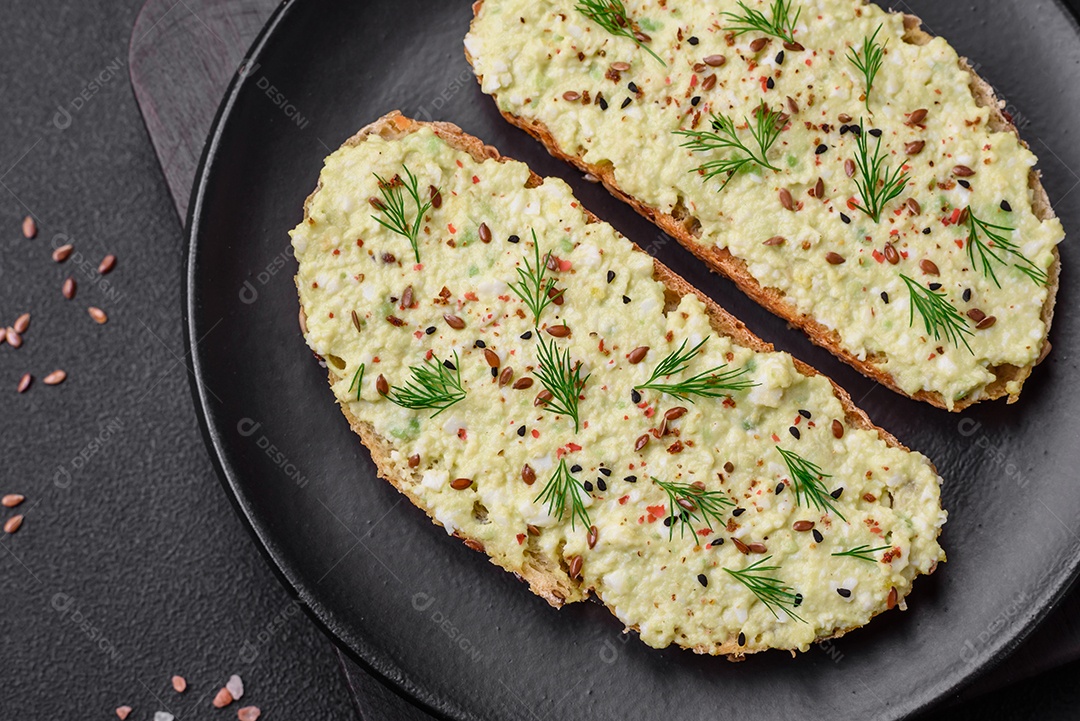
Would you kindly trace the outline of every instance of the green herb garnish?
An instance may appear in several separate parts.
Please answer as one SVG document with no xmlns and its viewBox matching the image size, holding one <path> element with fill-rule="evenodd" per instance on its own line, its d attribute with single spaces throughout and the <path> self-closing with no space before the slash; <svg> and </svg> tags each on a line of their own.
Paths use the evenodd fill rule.
<svg viewBox="0 0 1080 721">
<path fill-rule="evenodd" d="M 580 0 L 575 7 L 577 11 L 599 25 L 611 34 L 629 39 L 636 43 L 639 47 L 647 52 L 666 68 L 666 63 L 638 37 L 633 28 L 634 24 L 621 0 Z"/>
<path fill-rule="evenodd" d="M 806 622 L 791 609 L 802 599 L 799 594 L 794 593 L 792 589 L 777 578 L 764 574 L 769 574 L 779 570 L 780 566 L 772 565 L 763 565 L 773 557 L 769 556 L 754 563 L 740 571 L 735 571 L 725 568 L 726 572 L 741 583 L 754 594 L 756 598 L 766 606 L 775 618 L 778 618 L 776 608 L 797 621 Z"/>
<path fill-rule="evenodd" d="M 994 262 L 1000 265 L 1006 265 L 1006 260 L 998 254 L 997 249 L 1017 258 L 1017 262 L 1012 265 L 1038 285 L 1045 286 L 1049 280 L 1047 273 L 1038 267 L 1021 252 L 1017 245 L 998 231 L 1003 231 L 1011 233 L 1016 229 L 1010 227 L 991 224 L 978 218 L 969 208 L 967 213 L 969 230 L 967 241 L 968 256 L 972 265 L 976 265 L 975 253 L 978 253 L 982 273 L 993 281 L 997 287 L 1001 287 L 993 267 Z"/>
<path fill-rule="evenodd" d="M 532 231 L 534 254 L 534 263 L 530 263 L 529 258 L 524 258 L 525 268 L 516 268 L 519 278 L 518 282 L 510 284 L 510 288 L 527 306 L 532 311 L 534 318 L 534 323 L 538 328 L 540 317 L 544 309 L 550 305 L 559 294 L 552 294 L 556 281 L 552 278 L 545 278 L 547 267 L 547 260 L 550 256 L 550 252 L 546 254 L 542 263 L 539 248 L 535 231 Z"/>
<path fill-rule="evenodd" d="M 961 342 L 971 352 L 966 336 L 973 334 L 965 318 L 948 300 L 944 291 L 935 291 L 923 286 L 905 275 L 901 274 L 901 278 L 907 286 L 911 299 L 909 311 L 909 327 L 913 324 L 914 314 L 917 310 L 923 319 L 926 332 L 933 335 L 935 340 L 940 340 L 943 335 L 953 346 L 958 348 Z"/>
<path fill-rule="evenodd" d="M 583 485 L 570 474 L 565 458 L 560 460 L 560 464 L 539 495 L 533 501 L 546 504 L 548 514 L 561 520 L 566 510 L 567 500 L 570 500 L 572 529 L 576 529 L 576 522 L 580 519 L 586 529 L 592 524 L 584 502 L 587 493 Z"/>
<path fill-rule="evenodd" d="M 351 393 L 355 387 L 356 393 L 356 399 L 357 401 L 361 400 L 362 382 L 365 369 L 365 364 L 361 363 L 349 387 L 347 392 Z"/>
<path fill-rule="evenodd" d="M 695 152 L 734 151 L 731 157 L 721 158 L 708 161 L 690 172 L 703 172 L 706 180 L 722 175 L 726 176 L 719 190 L 723 189 L 740 169 L 753 164 L 775 171 L 779 170 L 768 161 L 767 154 L 782 130 L 779 111 L 771 111 L 763 103 L 755 112 L 754 124 L 743 118 L 757 146 L 757 151 L 751 150 L 749 146 L 740 139 L 732 119 L 722 114 L 711 113 L 711 131 L 687 130 L 675 130 L 675 134 L 689 138 L 680 145 Z"/>
<path fill-rule="evenodd" d="M 861 53 L 853 48 L 849 48 L 848 60 L 864 75 L 865 87 L 865 105 L 869 113 L 870 95 L 874 80 L 882 65 L 885 46 L 888 43 L 878 44 L 875 39 L 882 28 L 880 24 L 870 38 L 864 38 Z"/>
<path fill-rule="evenodd" d="M 874 563 L 878 561 L 871 554 L 890 549 L 889 545 L 874 548 L 870 548 L 867 543 L 846 551 L 834 553 L 830 556 L 839 557 L 850 557 Z"/>
<path fill-rule="evenodd" d="M 792 0 L 774 0 L 771 7 L 771 18 L 767 18 L 761 11 L 747 7 L 745 3 L 740 0 L 738 4 L 743 13 L 725 12 L 721 14 L 736 24 L 723 28 L 726 30 L 734 32 L 736 36 L 755 31 L 776 37 L 786 42 L 795 44 L 794 34 L 795 28 L 801 13 L 801 7 L 792 16 L 791 11 Z"/>
<path fill-rule="evenodd" d="M 829 493 L 822 482 L 822 479 L 832 477 L 823 472 L 821 468 L 793 452 L 777 447 L 787 466 L 796 495 L 798 504 L 811 506 L 821 512 L 830 511 L 846 522 L 843 515 L 837 510 Z"/>
<path fill-rule="evenodd" d="M 854 204 L 855 207 L 873 219 L 875 223 L 880 222 L 880 217 L 885 205 L 902 193 L 908 183 L 908 176 L 901 163 L 892 172 L 884 162 L 888 154 L 881 153 L 881 134 L 877 134 L 875 147 L 872 156 L 868 148 L 867 133 L 860 120 L 859 130 L 856 134 L 858 155 L 856 162 L 859 177 L 855 179 L 863 204 Z"/>
<path fill-rule="evenodd" d="M 569 416 L 573 419 L 575 434 L 579 428 L 579 397 L 590 375 L 581 378 L 581 363 L 571 363 L 569 350 L 561 352 L 553 339 L 549 343 L 540 335 L 538 355 L 539 365 L 534 374 L 553 397 L 543 405 L 544 410 L 556 414 Z"/>
<path fill-rule="evenodd" d="M 728 365 L 720 365 L 675 383 L 660 383 L 659 379 L 684 372 L 689 366 L 691 360 L 696 357 L 709 338 L 707 337 L 687 352 L 686 349 L 687 341 L 683 341 L 679 348 L 671 353 L 658 363 L 648 381 L 636 388 L 647 389 L 668 394 L 685 401 L 694 402 L 692 396 L 717 397 L 727 396 L 730 392 L 744 390 L 757 385 L 743 377 L 749 372 L 749 368 L 728 369 Z"/>
<path fill-rule="evenodd" d="M 409 368 L 413 378 L 402 388 L 391 387 L 387 397 L 397 405 L 414 410 L 425 409 L 436 409 L 433 418 L 467 396 L 462 386 L 457 353 L 455 352 L 453 364 L 449 360 L 441 361 L 434 355 L 423 364 Z"/>
<path fill-rule="evenodd" d="M 706 525 L 710 531 L 714 530 L 713 525 L 725 526 L 721 514 L 727 508 L 733 508 L 736 504 L 720 491 L 706 491 L 703 485 L 668 483 L 652 477 L 652 481 L 665 491 L 668 499 L 669 517 L 667 524 L 669 528 L 669 541 L 673 536 L 674 527 L 677 523 L 680 527 L 680 538 L 684 535 L 687 526 L 695 519 Z"/>
<path fill-rule="evenodd" d="M 375 174 L 383 200 L 372 199 L 371 203 L 386 216 L 385 219 L 377 216 L 370 216 L 387 229 L 408 239 L 414 251 L 416 262 L 420 262 L 418 239 L 424 216 L 432 207 L 432 200 L 421 203 L 417 179 L 404 164 L 403 169 L 407 179 L 403 181 L 398 174 L 390 182 Z M 405 192 L 411 198 L 416 209 L 415 217 L 411 224 L 408 220 L 405 205 Z"/>
</svg>

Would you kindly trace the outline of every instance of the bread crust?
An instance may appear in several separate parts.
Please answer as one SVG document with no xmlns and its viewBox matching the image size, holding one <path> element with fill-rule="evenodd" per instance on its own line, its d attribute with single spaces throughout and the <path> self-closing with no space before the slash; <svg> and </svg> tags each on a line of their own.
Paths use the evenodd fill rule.
<svg viewBox="0 0 1080 721">
<path fill-rule="evenodd" d="M 418 121 L 407 118 L 398 111 L 393 111 L 363 128 L 346 141 L 342 147 L 356 146 L 374 134 L 388 140 L 398 139 L 427 126 L 452 147 L 468 153 L 476 160 L 493 159 L 499 162 L 512 160 L 451 123 Z M 704 304 L 713 330 L 730 337 L 739 344 L 756 351 L 769 352 L 774 347 L 749 331 L 746 326 L 659 261 L 653 258 L 654 278 L 666 285 L 666 309 L 674 309 L 684 295 L 693 295 Z M 585 600 L 594 595 L 594 589 L 569 576 L 565 566 L 540 557 L 529 556 L 530 560 L 520 568 L 505 568 L 529 584 L 530 589 L 557 609 L 566 603 Z M 378 434 L 372 425 L 357 418 L 346 404 L 339 404 L 350 426 L 369 450 L 380 476 L 426 513 L 436 525 L 442 525 L 435 517 L 433 509 L 426 507 L 412 488 L 422 480 L 416 472 L 403 473 L 390 457 L 394 448 L 390 440 Z M 890 446 L 908 451 L 893 435 L 873 424 L 865 413 L 854 405 L 848 393 L 830 380 L 835 394 L 842 404 L 846 424 L 859 429 L 873 431 Z M 695 653 L 727 656 L 729 660 L 741 660 L 746 654 L 765 650 L 741 648 L 735 636 L 716 643 L 691 647 Z M 485 550 L 481 542 L 455 530 L 453 535 L 475 550 Z M 797 359 L 792 359 L 798 371 L 807 376 L 821 375 L 815 369 Z M 321 180 L 304 204 L 304 221 L 308 220 L 311 203 L 322 187 Z M 545 181 L 532 171 L 526 187 L 536 187 Z M 328 365 L 329 380 L 332 385 L 340 379 Z M 305 310 L 300 308 L 300 327 L 306 332 Z M 829 638 L 837 638 L 857 627 L 840 629 Z M 596 216 L 585 210 L 589 223 L 601 222 Z"/>
<path fill-rule="evenodd" d="M 1046 357 L 1051 347 L 1047 336 L 1040 354 L 1034 362 L 1023 367 L 1005 364 L 988 367 L 996 378 L 985 386 L 952 404 L 939 392 L 922 390 L 909 394 L 900 388 L 893 377 L 872 361 L 882 361 L 887 356 L 879 355 L 861 359 L 843 347 L 838 333 L 828 328 L 809 315 L 800 313 L 779 289 L 762 286 L 749 271 L 745 262 L 724 248 L 708 247 L 696 241 L 693 232 L 696 221 L 692 216 L 665 213 L 642 202 L 622 190 L 614 179 L 614 167 L 591 164 L 561 148 L 548 128 L 543 123 L 499 110 L 503 117 L 541 142 L 551 155 L 567 162 L 599 180 L 609 191 L 659 227 L 707 265 L 711 270 L 732 280 L 746 295 L 771 312 L 804 331 L 811 341 L 827 350 L 868 377 L 900 394 L 948 410 L 959 412 L 978 402 L 1008 397 L 1007 403 L 1017 402 L 1020 390 L 1010 395 L 1005 386 L 1015 381 L 1022 387 L 1034 367 Z M 1024 147 L 1028 147 L 1015 126 L 1002 110 L 1004 103 L 997 98 L 992 87 L 978 75 L 966 59 L 961 57 L 960 65 L 970 75 L 969 88 L 976 103 L 990 111 L 989 124 L 992 130 L 1014 133 Z M 1037 170 L 1029 172 L 1028 184 L 1033 198 L 1033 211 L 1041 221 L 1056 217 Z M 1059 283 L 1060 257 L 1056 246 L 1053 250 L 1054 261 L 1048 271 L 1048 295 L 1041 312 L 1048 336 Z M 914 15 L 904 14 L 905 42 L 917 45 L 927 44 L 934 37 L 923 30 L 921 20 Z M 474 23 L 483 4 L 482 0 L 473 3 Z M 475 70 L 472 57 L 466 47 L 465 58 Z M 484 76 L 477 74 L 478 80 L 482 82 Z"/>
</svg>

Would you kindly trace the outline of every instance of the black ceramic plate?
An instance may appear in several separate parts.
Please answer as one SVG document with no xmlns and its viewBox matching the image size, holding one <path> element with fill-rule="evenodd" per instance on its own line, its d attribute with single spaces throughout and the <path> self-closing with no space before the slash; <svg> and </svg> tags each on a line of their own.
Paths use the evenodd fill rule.
<svg viewBox="0 0 1080 721">
<path fill-rule="evenodd" d="M 340 644 L 409 697 L 443 716 L 460 719 L 847 718 L 898 718 L 927 707 L 1009 652 L 1059 596 L 1076 570 L 1080 540 L 1078 404 L 1080 334 L 1072 270 L 1080 259 L 1068 241 L 1062 247 L 1064 270 L 1050 358 L 1036 372 L 1018 404 L 993 403 L 956 415 L 904 399 L 864 379 L 761 310 L 623 205 L 552 158 L 528 137 L 504 123 L 472 78 L 461 48 L 471 15 L 469 2 L 307 0 L 285 3 L 260 38 L 221 108 L 198 178 L 191 212 L 186 309 L 197 396 L 209 445 L 228 491 L 281 575 Z M 770 652 L 738 664 L 674 649 L 656 651 L 621 633 L 620 624 L 598 604 L 580 604 L 555 612 L 512 577 L 444 533 L 381 480 L 333 401 L 326 379 L 300 337 L 288 230 L 300 220 L 303 200 L 315 185 L 324 156 L 360 127 L 395 107 L 414 117 L 451 120 L 542 174 L 564 176 L 590 208 L 707 292 L 763 336 L 840 381 L 875 421 L 936 461 L 945 480 L 944 503 L 952 515 L 942 539 L 950 559 L 934 576 L 917 582 L 908 613 L 888 613 L 864 629 L 796 658 Z M 1074 191 L 1079 166 L 1080 40 L 1068 11 L 1051 1 L 913 2 L 906 9 L 922 16 L 929 30 L 946 35 L 999 91 L 1041 161 L 1046 186 L 1067 229 L 1080 227 Z"/>
</svg>

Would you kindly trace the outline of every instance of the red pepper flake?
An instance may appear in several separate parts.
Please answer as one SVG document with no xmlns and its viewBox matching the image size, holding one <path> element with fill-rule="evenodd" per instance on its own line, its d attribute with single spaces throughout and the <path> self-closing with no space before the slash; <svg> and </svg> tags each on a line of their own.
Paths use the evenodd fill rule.
<svg viewBox="0 0 1080 721">
<path fill-rule="evenodd" d="M 380 357 L 378 356 L 374 356 L 373 358 L 373 362 L 375 363 L 379 363 L 380 361 Z"/>
<path fill-rule="evenodd" d="M 420 339 L 424 336 L 424 332 L 419 330 L 418 330 L 414 332 L 414 337 L 419 340 Z"/>
<path fill-rule="evenodd" d="M 962 239 L 955 239 L 954 241 L 958 248 L 963 249 L 964 245 L 964 240 Z"/>
<path fill-rule="evenodd" d="M 463 164 L 461 160 L 459 159 L 460 160 L 456 160 L 456 163 L 459 168 L 463 168 Z"/>
<path fill-rule="evenodd" d="M 698 83 L 698 79 L 696 74 L 691 76 L 690 87 L 692 88 L 696 87 Z"/>
<path fill-rule="evenodd" d="M 464 294 L 465 300 L 475 301 L 479 300 L 475 292 L 469 291 Z"/>
<path fill-rule="evenodd" d="M 557 460 L 561 460 L 564 455 L 568 452 L 566 449 L 559 447 L 556 452 Z"/>
<path fill-rule="evenodd" d="M 665 505 L 661 504 L 662 505 L 651 506 L 647 506 L 646 509 L 648 512 L 648 519 L 650 523 L 665 515 Z"/>
<path fill-rule="evenodd" d="M 780 440 L 780 439 L 775 433 L 770 435 L 773 441 L 778 443 Z"/>
<path fill-rule="evenodd" d="M 644 415 L 648 418 L 652 418 L 655 414 L 655 408 L 651 407 L 647 407 L 645 410 Z"/>
<path fill-rule="evenodd" d="M 472 179 L 473 184 L 477 184 L 481 181 L 480 180 L 475 174 L 474 176 L 473 174 Z"/>
<path fill-rule="evenodd" d="M 858 204 L 855 198 L 853 196 L 847 200 L 846 204 L 849 210 L 856 210 Z"/>
<path fill-rule="evenodd" d="M 571 451 L 579 451 L 583 448 L 581 446 L 575 443 L 572 442 L 567 444 L 567 448 Z"/>
<path fill-rule="evenodd" d="M 625 505 L 626 503 L 629 499 L 629 495 L 625 495 L 617 500 L 620 505 Z"/>
<path fill-rule="evenodd" d="M 465 428 L 459 428 L 457 432 L 457 436 L 463 441 L 467 441 L 467 432 Z"/>
<path fill-rule="evenodd" d="M 699 529 L 697 532 L 698 535 L 703 536 L 707 536 L 711 534 L 712 530 L 708 528 L 703 528 L 705 529 Z"/>
<path fill-rule="evenodd" d="M 521 545 L 522 545 L 525 539 L 526 535 L 520 533 L 516 535 L 517 542 Z"/>
<path fill-rule="evenodd" d="M 540 433 L 538 430 L 534 429 L 530 432 L 534 438 L 538 438 L 540 437 Z"/>
<path fill-rule="evenodd" d="M 334 313 L 330 311 L 328 315 L 330 319 L 333 319 L 334 317 Z"/>
<path fill-rule="evenodd" d="M 418 263 L 413 266 L 413 270 L 416 271 L 422 271 L 424 267 L 422 263 Z"/>
<path fill-rule="evenodd" d="M 872 253 L 873 258 L 879 263 L 882 263 L 885 259 L 883 254 L 876 249 L 874 249 Z"/>
<path fill-rule="evenodd" d="M 336 256 L 340 255 L 340 250 L 338 249 L 334 249 L 332 252 L 332 254 Z"/>
<path fill-rule="evenodd" d="M 430 360 L 433 356 L 433 351 L 434 350 L 428 349 L 425 354 L 425 360 Z"/>
<path fill-rule="evenodd" d="M 452 223 L 448 223 L 448 229 L 451 234 L 456 234 L 456 229 Z"/>
</svg>

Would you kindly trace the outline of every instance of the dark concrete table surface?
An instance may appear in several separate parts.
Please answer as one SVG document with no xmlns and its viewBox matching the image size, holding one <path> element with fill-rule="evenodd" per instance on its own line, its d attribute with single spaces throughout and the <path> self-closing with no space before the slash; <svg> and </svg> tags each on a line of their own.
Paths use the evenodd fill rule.
<svg viewBox="0 0 1080 721">
<path fill-rule="evenodd" d="M 0 16 L 0 227 L 0 324 L 9 325 L 24 311 L 33 316 L 21 349 L 0 345 L 0 494 L 23 493 L 27 501 L 0 516 L 25 515 L 23 527 L 13 535 L 0 534 L 0 719 L 111 718 L 117 705 L 134 706 L 133 719 L 152 719 L 158 710 L 182 719 L 234 718 L 238 705 L 261 706 L 267 719 L 376 719 L 371 710 L 358 711 L 333 646 L 281 586 L 232 511 L 202 446 L 189 390 L 180 314 L 182 232 L 176 210 L 128 80 L 128 59 L 155 35 L 131 36 L 142 0 L 5 0 Z M 972 719 L 1071 719 L 1080 714 L 1080 665 L 1074 664 L 960 703 L 927 718 Z M 233 673 L 244 677 L 246 696 L 224 712 L 213 709 L 209 700 Z M 990 685 L 1021 677 L 1034 657 L 1053 652 L 1030 644 L 1015 655 Z M 209 27 L 197 12 L 214 4 L 172 0 L 169 14 Z M 115 270 L 104 277 L 95 272 L 100 259 L 111 252 L 120 259 Z M 37 219 L 38 237 L 26 240 L 19 229 L 26 214 Z M 53 248 L 71 243 L 75 250 L 63 265 L 50 259 Z M 69 374 L 59 386 L 46 386 L 41 379 L 56 368 Z M 73 300 L 63 298 L 60 285 L 70 275 L 78 287 Z M 109 322 L 98 326 L 86 312 L 90 305 L 105 310 Z M 178 695 L 169 684 L 174 673 L 186 677 L 189 689 Z M 29 371 L 35 380 L 26 394 L 15 393 L 19 378 Z M 1071 633 L 1060 616 L 1044 637 Z M 256 15 L 274 3 L 245 0 Z"/>
</svg>

